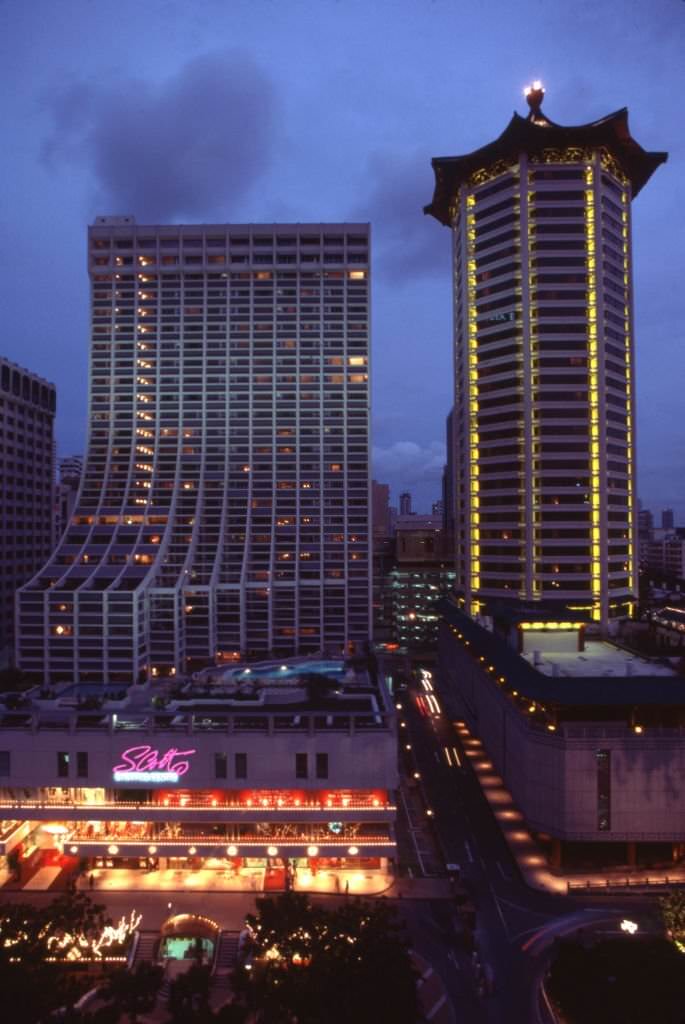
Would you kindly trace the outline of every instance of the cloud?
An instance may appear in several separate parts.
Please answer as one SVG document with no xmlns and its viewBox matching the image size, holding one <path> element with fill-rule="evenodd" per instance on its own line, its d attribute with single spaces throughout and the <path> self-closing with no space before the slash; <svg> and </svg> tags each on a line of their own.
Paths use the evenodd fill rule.
<svg viewBox="0 0 685 1024">
<path fill-rule="evenodd" d="M 45 101 L 53 125 L 42 149 L 45 162 L 86 165 L 95 178 L 102 213 L 133 213 L 140 221 L 165 222 L 183 219 L 224 218 L 239 207 L 246 194 L 269 167 L 276 137 L 276 104 L 274 87 L 262 70 L 243 52 L 210 53 L 190 60 L 174 75 L 162 83 L 127 79 L 106 87 L 95 82 L 73 81 Z"/>
<path fill-rule="evenodd" d="M 431 217 L 424 215 L 423 208 L 433 197 L 434 176 L 426 150 L 412 154 L 376 153 L 369 158 L 366 179 L 369 183 L 367 197 L 356 205 L 351 219 L 371 220 L 374 232 L 374 246 L 379 252 L 378 265 L 382 272 L 396 280 L 405 280 L 428 276 L 443 275 L 448 285 L 449 279 L 451 252 L 449 231 Z"/>
<path fill-rule="evenodd" d="M 389 482 L 397 488 L 428 482 L 434 483 L 441 480 L 443 468 L 446 458 L 445 443 L 435 441 L 423 446 L 411 441 L 399 441 L 387 446 L 373 446 L 373 465 L 374 477 L 380 481 Z"/>
</svg>

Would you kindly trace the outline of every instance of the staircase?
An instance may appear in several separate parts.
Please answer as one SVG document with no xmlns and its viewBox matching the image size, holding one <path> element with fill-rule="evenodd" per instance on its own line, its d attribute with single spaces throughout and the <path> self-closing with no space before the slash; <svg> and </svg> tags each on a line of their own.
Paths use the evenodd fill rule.
<svg viewBox="0 0 685 1024">
<path fill-rule="evenodd" d="M 237 960 L 239 933 L 235 931 L 224 931 L 220 932 L 217 951 L 214 963 L 212 978 L 212 994 L 211 999 L 213 1008 L 217 1008 L 225 1003 L 231 992 L 231 976 Z"/>
<path fill-rule="evenodd" d="M 152 962 L 155 958 L 155 946 L 159 939 L 159 931 L 140 931 L 134 958 L 131 967 L 134 968 L 141 962 Z"/>
<path fill-rule="evenodd" d="M 234 967 L 237 959 L 239 932 L 235 931 L 228 931 L 224 930 L 220 934 L 213 972 L 216 975 L 224 975 L 231 971 Z"/>
</svg>

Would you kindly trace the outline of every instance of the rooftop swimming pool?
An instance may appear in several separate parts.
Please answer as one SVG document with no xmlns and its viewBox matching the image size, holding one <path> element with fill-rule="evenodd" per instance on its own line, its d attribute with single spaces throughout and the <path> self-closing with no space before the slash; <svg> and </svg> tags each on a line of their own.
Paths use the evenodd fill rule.
<svg viewBox="0 0 685 1024">
<path fill-rule="evenodd" d="M 342 661 L 302 661 L 301 663 L 291 664 L 273 664 L 248 666 L 242 669 L 236 669 L 231 672 L 231 678 L 244 680 L 251 677 L 262 679 L 279 679 L 295 677 L 304 674 L 315 674 L 338 677 L 344 676 L 347 671 Z"/>
</svg>

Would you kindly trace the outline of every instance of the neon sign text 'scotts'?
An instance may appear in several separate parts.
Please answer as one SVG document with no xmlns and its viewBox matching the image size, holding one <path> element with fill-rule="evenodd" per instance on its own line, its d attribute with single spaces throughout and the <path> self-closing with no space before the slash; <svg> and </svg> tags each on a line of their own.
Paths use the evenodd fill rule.
<svg viewBox="0 0 685 1024">
<path fill-rule="evenodd" d="M 146 745 L 130 747 L 121 754 L 122 763 L 114 766 L 113 771 L 115 781 L 122 781 L 138 779 L 153 781 L 176 781 L 189 770 L 190 762 L 187 758 L 196 753 L 196 749 L 181 750 L 170 748 L 162 754 L 158 750 Z"/>
</svg>

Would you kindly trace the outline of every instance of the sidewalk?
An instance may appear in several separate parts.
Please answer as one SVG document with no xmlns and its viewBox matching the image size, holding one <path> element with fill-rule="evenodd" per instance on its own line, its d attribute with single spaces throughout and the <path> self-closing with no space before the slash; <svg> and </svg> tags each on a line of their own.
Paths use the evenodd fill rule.
<svg viewBox="0 0 685 1024">
<path fill-rule="evenodd" d="M 212 869 L 193 871 L 170 870 L 151 872 L 122 868 L 118 869 L 97 869 L 78 877 L 77 887 L 92 894 L 95 899 L 106 897 L 107 893 L 138 892 L 142 893 L 227 894 L 233 893 L 258 897 L 262 895 L 275 895 L 276 891 L 264 889 L 264 869 L 229 878 Z M 315 896 L 321 895 L 361 897 L 385 896 L 390 898 L 429 899 L 450 897 L 451 892 L 449 881 L 444 878 L 397 878 L 381 872 L 359 870 L 347 871 L 320 871 L 316 874 L 300 869 L 292 890 Z M 92 874 L 93 880 L 92 889 L 88 880 Z"/>
<path fill-rule="evenodd" d="M 668 869 L 627 869 L 619 871 L 599 871 L 566 873 L 549 869 L 545 858 L 525 825 L 522 814 L 516 807 L 510 794 L 497 774 L 480 740 L 472 735 L 463 721 L 454 724 L 467 757 L 525 882 L 529 887 L 553 893 L 566 895 L 575 892 L 608 892 L 676 884 L 685 885 L 685 866 L 674 865 Z"/>
</svg>

